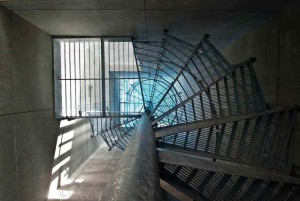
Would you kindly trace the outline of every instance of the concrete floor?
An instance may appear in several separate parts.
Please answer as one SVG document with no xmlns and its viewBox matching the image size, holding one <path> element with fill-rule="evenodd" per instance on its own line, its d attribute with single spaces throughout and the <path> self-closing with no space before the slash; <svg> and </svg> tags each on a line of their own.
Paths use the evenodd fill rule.
<svg viewBox="0 0 300 201">
<path fill-rule="evenodd" d="M 101 197 L 104 190 L 107 184 L 112 177 L 122 153 L 122 151 L 116 148 L 112 149 L 113 150 L 109 152 L 105 144 L 103 144 L 70 176 L 68 180 L 60 183 L 64 183 L 61 187 L 57 189 L 55 187 L 49 190 L 48 201 L 63 201 L 67 200 L 72 201 L 98 201 Z M 162 180 L 161 181 L 161 187 L 170 194 L 165 196 L 165 200 L 169 200 L 192 201 L 192 199 L 182 193 Z"/>
<path fill-rule="evenodd" d="M 122 153 L 119 149 L 115 148 L 110 151 L 108 149 L 104 144 L 94 152 L 70 177 L 67 182 L 56 191 L 49 192 L 49 197 L 52 197 L 52 199 L 48 199 L 48 201 L 67 200 L 75 200 L 94 201 L 98 201 L 102 194 L 105 187 L 107 183 L 111 178 L 116 167 L 119 159 Z"/>
</svg>

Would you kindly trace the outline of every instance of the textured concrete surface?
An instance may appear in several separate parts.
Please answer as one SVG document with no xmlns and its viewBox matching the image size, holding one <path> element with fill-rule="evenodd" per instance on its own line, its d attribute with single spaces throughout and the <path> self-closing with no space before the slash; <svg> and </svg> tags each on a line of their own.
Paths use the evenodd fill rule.
<svg viewBox="0 0 300 201">
<path fill-rule="evenodd" d="M 144 35 L 145 31 L 144 18 L 143 20 L 144 13 L 140 10 L 34 10 L 30 11 L 16 11 L 17 14 L 24 18 L 28 20 L 48 33 L 52 35 L 67 35 L 102 36 L 121 36 Z"/>
<path fill-rule="evenodd" d="M 292 105 L 296 103 L 299 105 L 300 105 L 300 80 L 299 82 L 300 74 L 300 39 L 299 37 L 300 33 L 300 12 L 299 14 L 300 4 L 288 10 L 281 15 L 281 22 L 280 45 L 280 61 L 279 75 L 279 104 L 286 105 Z M 294 100 L 298 100 L 297 102 Z"/>
<path fill-rule="evenodd" d="M 66 184 L 61 186 L 57 191 L 50 191 L 48 201 L 64 199 L 69 200 L 79 200 L 98 201 L 101 197 L 104 190 L 107 184 L 111 179 L 121 155 L 122 151 L 116 148 L 112 149 L 112 151 L 108 151 L 106 145 L 103 144 L 103 146 L 101 146 L 82 164 L 78 170 L 71 175 Z"/>
<path fill-rule="evenodd" d="M 113 9 L 144 9 L 144 2 L 139 0 L 100 0 L 102 1 L 96 0 L 84 0 L 86 1 L 78 0 L 42 0 L 44 1 L 36 0 L 26 0 L 26 2 L 22 0 L 11 0 L 5 1 L 1 0 L 2 4 L 11 10 L 15 11 L 18 10 L 42 10 L 40 9 L 47 10 L 69 10 L 73 9 L 80 10 L 89 9 L 87 10 L 96 9 L 106 10 Z"/>
<path fill-rule="evenodd" d="M 53 152 L 56 140 L 55 134 L 59 132 L 59 124 L 53 117 L 53 110 L 46 111 L 43 111 L 27 113 L 22 113 L 15 116 L 16 153 L 17 159 L 19 191 L 19 196 L 20 200 L 41 200 L 45 199 L 45 194 L 48 190 L 48 186 L 50 182 L 50 174 L 53 157 Z"/>
<path fill-rule="evenodd" d="M 205 33 L 211 33 L 211 39 L 218 48 L 223 47 L 237 38 L 241 36 L 265 20 L 272 14 L 264 13 L 221 12 L 215 13 L 214 12 L 188 11 L 180 10 L 176 11 L 154 10 L 147 10 L 144 14 L 144 10 L 37 10 L 25 11 L 20 10 L 15 12 L 51 35 L 62 35 L 67 36 L 71 35 L 100 36 L 133 36 L 137 39 L 145 39 L 146 33 L 149 40 L 161 40 L 165 28 L 169 29 L 169 33 L 173 34 L 193 43 L 199 42 Z M 221 27 L 222 31 L 214 28 Z M 144 15 L 146 15 L 146 25 L 145 22 Z"/>
<path fill-rule="evenodd" d="M 92 135 L 91 126 L 89 120 L 83 119 L 77 119 L 69 122 L 74 122 L 74 123 L 68 126 L 64 127 L 62 127 L 62 122 L 60 124 L 60 129 L 58 138 L 59 138 L 59 136 L 66 137 L 67 134 L 74 136 L 66 143 L 62 144 L 66 144 L 71 141 L 71 149 L 63 155 L 65 156 L 63 157 L 70 156 L 70 160 L 68 166 L 69 167 L 68 174 L 70 175 L 74 173 L 77 169 L 100 145 L 104 144 L 105 143 L 101 140 L 100 136 L 93 138 L 89 137 Z M 54 161 L 54 164 L 58 162 L 59 161 Z M 62 121 L 67 121 L 68 120 L 64 120 Z M 57 143 L 59 143 L 58 140 Z"/>
<path fill-rule="evenodd" d="M 0 53 L 0 200 L 10 201 L 14 200 L 35 201 L 43 200 L 47 199 L 50 182 L 51 182 L 53 165 L 65 156 L 70 157 L 68 163 L 68 170 L 70 174 L 76 170 L 100 144 L 99 139 L 90 139 L 91 129 L 89 122 L 79 120 L 72 126 L 59 128 L 62 124 L 54 118 L 53 85 L 52 46 L 52 37 L 25 20 L 0 6 L 0 40 L 1 44 Z M 72 133 L 75 139 L 71 139 L 73 148 L 56 160 L 53 159 L 55 152 L 58 136 L 67 133 Z M 61 143 L 61 148 L 65 145 Z"/>
<path fill-rule="evenodd" d="M 266 11 L 275 12 L 280 10 L 284 5 L 284 0 L 266 0 L 262 1 L 258 0 L 245 0 L 242 2 L 239 0 L 233 0 L 225 2 L 221 0 L 190 0 L 186 1 L 178 0 L 167 1 L 163 0 L 147 0 L 143 1 L 135 0 L 88 0 L 84 1 L 78 0 L 42 0 L 44 1 L 36 0 L 26 0 L 26 2 L 21 0 L 2 0 L 3 4 L 12 10 L 46 9 L 113 9 L 143 9 L 144 7 L 147 9 L 161 9 L 176 10 L 180 9 L 191 10 L 216 11 L 232 10 L 233 11 Z"/>
<path fill-rule="evenodd" d="M 277 103 L 277 94 L 278 76 L 279 42 L 278 40 L 279 36 L 279 15 L 274 17 L 264 25 L 252 31 L 232 44 L 224 50 L 222 52 L 226 58 L 228 58 L 230 62 L 234 64 L 239 63 L 246 60 L 250 57 L 256 57 L 257 61 L 254 63 L 254 67 L 261 86 L 266 100 L 269 104 L 276 105 Z"/>
<path fill-rule="evenodd" d="M 160 40 L 163 34 L 163 29 L 169 29 L 169 33 L 173 34 L 193 43 L 197 43 L 205 33 L 210 33 L 212 42 L 219 48 L 222 48 L 229 44 L 263 22 L 272 15 L 280 8 L 281 0 L 272 1 L 272 4 L 267 4 L 271 1 L 244 1 L 241 3 L 237 0 L 226 2 L 217 0 L 211 1 L 176 1 L 148 0 L 144 1 L 130 0 L 122 1 L 118 0 L 106 1 L 98 1 L 94 0 L 84 1 L 72 1 L 68 0 L 58 1 L 32 1 L 2 1 L 2 4 L 51 35 L 66 36 L 82 35 L 89 36 L 133 36 L 138 39 Z"/>
<path fill-rule="evenodd" d="M 54 199 L 55 198 L 60 198 L 60 193 L 57 189 L 58 187 L 66 185 L 67 180 L 72 178 L 69 178 L 95 150 L 101 146 L 103 151 L 108 151 L 108 148 L 101 139 L 100 137 L 91 138 L 91 129 L 90 122 L 87 120 L 78 119 L 70 121 L 64 120 L 60 122 L 60 129 L 59 134 L 56 139 L 56 144 L 54 158 L 52 166 L 52 172 L 48 198 Z"/>
<path fill-rule="evenodd" d="M 119 160 L 123 152 L 116 148 L 112 149 L 112 151 L 107 151 L 107 147 L 103 144 L 71 175 L 65 185 L 63 185 L 56 191 L 49 191 L 53 199 L 49 198 L 48 201 L 66 200 L 75 201 L 81 200 L 90 201 L 98 201 L 101 197 L 106 186 L 111 180 L 113 175 L 115 171 Z M 182 201 L 191 201 L 192 199 L 187 196 L 168 184 L 162 180 L 160 180 L 161 187 L 171 195 L 167 196 L 168 200 L 173 201 L 175 196 Z"/>
<path fill-rule="evenodd" d="M 37 110 L 54 108 L 53 97 L 53 89 L 52 50 L 52 40 L 51 36 L 45 33 L 20 17 L 16 15 L 12 15 L 12 48 L 13 60 L 12 64 L 13 72 L 14 104 L 15 112 L 20 112 Z"/>
<path fill-rule="evenodd" d="M 248 32 L 274 14 L 252 12 L 254 13 L 230 12 L 204 12 L 200 11 L 172 10 L 150 10 L 146 11 L 148 38 L 150 40 L 161 40 L 164 29 L 168 29 L 169 33 L 182 39 L 194 43 L 198 43 L 207 32 L 211 35 L 210 39 L 217 48 L 223 48 Z"/>
<path fill-rule="evenodd" d="M 0 51 L 0 115 L 3 114 L 7 114 L 13 112 L 13 104 L 12 77 L 12 68 L 11 41 L 12 43 L 11 36 L 11 17 L 12 13 L 5 9 L 1 6 L 0 7 L 0 42 L 1 46 Z"/>
<path fill-rule="evenodd" d="M 15 144 L 14 121 L 14 115 L 5 115 L 0 117 L 0 172 L 0 200 L 17 200 L 18 188 L 17 176 L 16 165 Z"/>
<path fill-rule="evenodd" d="M 300 31 L 300 15 L 299 11 L 300 7 L 300 3 L 293 6 L 285 12 L 282 13 L 281 18 L 280 48 L 280 62 L 279 75 L 278 104 L 283 105 L 296 105 L 300 106 L 300 48 L 300 37 L 299 39 Z M 298 111 L 297 126 L 296 136 L 295 151 L 295 163 L 298 167 L 299 175 L 300 173 L 300 114 Z"/>
<path fill-rule="evenodd" d="M 283 5 L 283 1 L 279 0 L 266 0 L 262 1 L 258 0 L 251 0 L 253 1 L 246 0 L 242 1 L 236 0 L 227 1 L 217 0 L 201 0 L 203 1 L 195 0 L 191 0 L 187 1 L 177 0 L 168 1 L 160 0 L 146 0 L 146 7 L 150 9 L 181 9 L 192 10 L 215 11 L 222 11 L 226 10 L 233 11 L 272 11 L 272 12 L 280 10 L 282 5 Z"/>
</svg>

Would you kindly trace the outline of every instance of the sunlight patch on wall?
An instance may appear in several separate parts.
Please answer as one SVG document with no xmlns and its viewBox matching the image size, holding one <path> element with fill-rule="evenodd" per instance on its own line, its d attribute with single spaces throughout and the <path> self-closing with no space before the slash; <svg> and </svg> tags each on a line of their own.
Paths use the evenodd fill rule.
<svg viewBox="0 0 300 201">
<path fill-rule="evenodd" d="M 61 120 L 60 123 L 60 128 L 62 128 L 73 124 L 77 122 L 74 120 L 71 121 L 67 120 Z"/>
<path fill-rule="evenodd" d="M 70 198 L 74 192 L 75 191 L 69 190 L 61 190 L 56 188 L 58 188 L 57 185 L 59 182 L 59 176 L 58 176 L 51 182 L 49 190 L 48 199 L 52 199 L 65 200 Z"/>
<path fill-rule="evenodd" d="M 52 174 L 53 174 L 57 171 L 64 165 L 69 161 L 70 161 L 70 156 L 69 156 L 63 160 L 58 164 L 52 168 Z"/>
</svg>

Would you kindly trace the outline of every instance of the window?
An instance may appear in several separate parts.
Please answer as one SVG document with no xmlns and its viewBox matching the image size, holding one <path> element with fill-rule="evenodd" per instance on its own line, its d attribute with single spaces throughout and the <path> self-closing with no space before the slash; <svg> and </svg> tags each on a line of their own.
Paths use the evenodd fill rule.
<svg viewBox="0 0 300 201">
<path fill-rule="evenodd" d="M 65 39 L 54 39 L 54 72 L 55 88 L 55 112 L 57 118 L 95 117 L 119 117 L 131 115 L 136 115 L 140 114 L 143 105 L 142 98 L 138 97 L 135 98 L 130 95 L 140 88 L 137 68 L 133 49 L 131 41 L 125 38 L 67 38 Z"/>
</svg>

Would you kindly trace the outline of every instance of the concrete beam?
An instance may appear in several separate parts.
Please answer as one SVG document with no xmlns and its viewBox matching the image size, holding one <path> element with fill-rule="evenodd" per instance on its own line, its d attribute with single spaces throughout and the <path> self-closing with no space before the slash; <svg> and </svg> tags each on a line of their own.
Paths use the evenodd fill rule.
<svg viewBox="0 0 300 201">
<path fill-rule="evenodd" d="M 39 0 L 29 0 L 25 1 L 19 0 L 0 0 L 0 1 L 4 6 L 13 11 L 28 10 L 81 10 L 100 9 L 100 10 L 117 9 L 125 10 L 132 9 L 143 9 L 144 5 L 143 1 L 135 0 L 100 0 L 102 1 L 96 0 L 88 0 L 84 1 L 78 0 L 50 0 L 52 1 L 46 0 L 41 1 Z"/>
<path fill-rule="evenodd" d="M 12 10 L 21 10 L 44 9 L 143 9 L 160 10 L 158 9 L 169 10 L 180 10 L 178 9 L 194 11 L 196 10 L 205 11 L 210 11 L 215 12 L 220 11 L 243 12 L 241 11 L 262 12 L 277 12 L 281 10 L 283 5 L 284 5 L 282 1 L 277 1 L 267 0 L 263 1 L 257 0 L 245 0 L 242 5 L 239 0 L 234 0 L 225 3 L 221 0 L 207 1 L 190 0 L 187 2 L 183 2 L 179 0 L 173 0 L 172 3 L 160 0 L 153 1 L 153 0 L 140 1 L 138 0 L 90 0 L 83 1 L 79 0 L 42 0 L 44 1 L 36 0 L 0 0 L 7 7 Z"/>
</svg>

